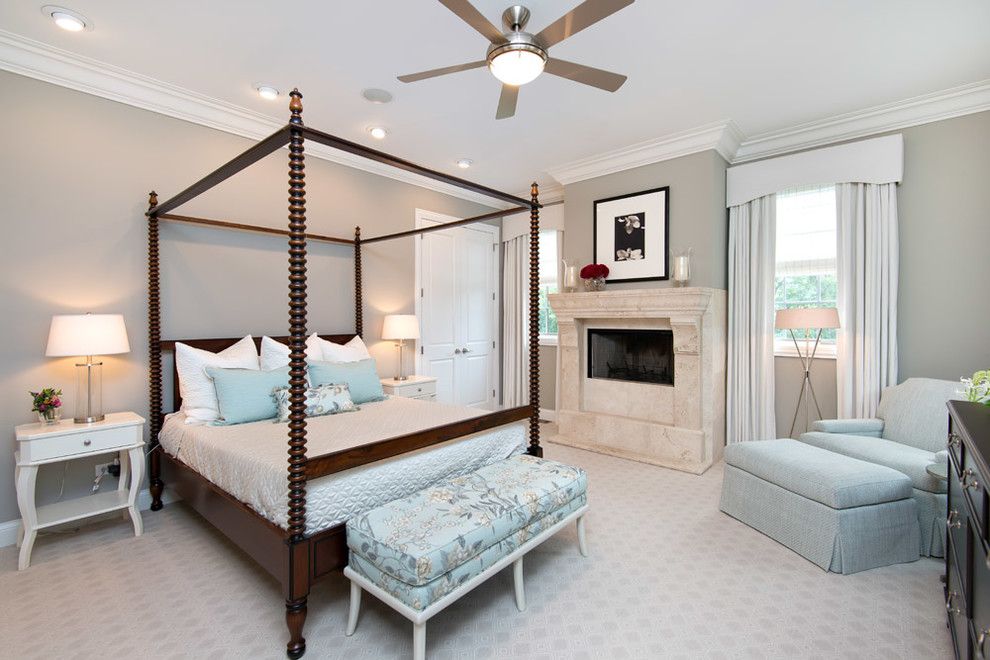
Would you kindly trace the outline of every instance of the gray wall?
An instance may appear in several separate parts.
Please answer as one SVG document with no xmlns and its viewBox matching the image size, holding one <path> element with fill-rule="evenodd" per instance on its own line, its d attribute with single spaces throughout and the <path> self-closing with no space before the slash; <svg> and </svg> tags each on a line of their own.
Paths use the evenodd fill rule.
<svg viewBox="0 0 990 660">
<path fill-rule="evenodd" d="M 728 164 L 714 151 L 707 151 L 579 182 L 565 186 L 565 211 L 564 256 L 570 263 L 582 266 L 593 260 L 593 204 L 595 200 L 670 185 L 670 245 L 674 248 L 694 248 L 691 285 L 721 288 L 727 288 L 727 212 L 725 206 L 725 171 Z M 673 286 L 670 280 L 649 282 L 609 283 L 611 288 L 652 288 Z"/>
<path fill-rule="evenodd" d="M 990 112 L 985 112 L 904 129 L 904 178 L 897 190 L 899 230 L 899 285 L 898 308 L 899 382 L 911 377 L 928 377 L 952 380 L 990 366 L 990 304 L 986 288 L 990 278 L 990 184 Z M 776 399 L 778 435 L 785 436 L 789 428 L 802 376 L 798 359 L 778 357 L 776 361 Z M 826 418 L 836 416 L 835 360 L 818 359 L 813 368 L 813 381 Z M 804 429 L 800 418 L 796 434 Z"/>
<path fill-rule="evenodd" d="M 67 396 L 65 415 L 73 414 L 73 359 L 43 357 L 51 314 L 91 311 L 124 313 L 133 352 L 105 358 L 104 401 L 106 410 L 132 410 L 147 416 L 146 232 L 143 220 L 148 190 L 155 188 L 163 200 L 251 145 L 246 139 L 4 72 L 0 74 L 0 126 L 4 156 L 0 161 L 0 197 L 4 204 L 4 239 L 0 246 L 0 308 L 5 312 L 0 331 L 0 426 L 7 439 L 0 449 L 0 522 L 18 518 L 13 483 L 13 425 L 33 421 L 27 390 L 52 385 L 63 387 Z M 173 338 L 287 333 L 287 270 L 284 239 L 167 224 L 162 228 L 164 336 Z M 463 216 L 484 212 L 486 207 L 313 158 L 307 161 L 308 219 L 312 232 L 348 236 L 359 223 L 367 234 L 413 228 L 415 207 Z M 282 227 L 286 226 L 287 154 L 279 151 L 181 210 L 186 213 Z M 383 373 L 394 371 L 395 348 L 378 340 L 383 313 L 413 312 L 413 242 L 408 239 L 365 248 L 365 335 Z M 352 250 L 345 246 L 312 245 L 310 253 L 309 328 L 327 333 L 353 330 Z M 66 496 L 82 493 L 93 476 L 92 464 L 70 463 Z M 58 468 L 43 470 L 38 480 L 38 504 L 50 501 L 58 489 Z"/>
<path fill-rule="evenodd" d="M 539 402 L 540 408 L 552 410 L 556 409 L 556 370 L 557 350 L 557 346 L 546 346 L 540 345 L 539 350 L 540 383 Z"/>
</svg>

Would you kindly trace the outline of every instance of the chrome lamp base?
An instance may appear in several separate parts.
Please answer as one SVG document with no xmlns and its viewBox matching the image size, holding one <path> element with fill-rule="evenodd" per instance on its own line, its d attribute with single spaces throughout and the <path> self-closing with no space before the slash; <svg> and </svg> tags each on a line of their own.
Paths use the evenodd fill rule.
<svg viewBox="0 0 990 660">
<path fill-rule="evenodd" d="M 810 373 L 815 355 L 822 335 L 822 329 L 818 329 L 813 349 L 808 353 L 806 339 L 806 350 L 803 356 L 793 330 L 791 328 L 790 333 L 804 370 L 802 386 L 789 434 L 793 438 L 797 419 L 801 408 L 802 399 L 805 403 L 806 417 L 806 430 L 810 430 L 810 402 L 813 401 L 818 415 L 818 419 L 822 419 L 822 413 L 810 379 Z"/>
</svg>

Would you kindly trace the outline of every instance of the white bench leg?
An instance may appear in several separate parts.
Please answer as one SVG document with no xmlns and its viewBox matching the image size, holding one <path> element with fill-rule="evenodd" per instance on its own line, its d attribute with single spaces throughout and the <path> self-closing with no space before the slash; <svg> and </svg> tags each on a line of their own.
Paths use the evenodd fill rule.
<svg viewBox="0 0 990 660">
<path fill-rule="evenodd" d="M 517 607 L 519 611 L 525 611 L 526 605 L 524 586 L 523 563 L 523 556 L 520 556 L 513 564 L 513 573 L 515 597 Z"/>
<path fill-rule="evenodd" d="M 584 521 L 584 515 L 577 518 L 577 529 L 579 548 L 580 554 L 585 557 L 588 557 Z"/>
<path fill-rule="evenodd" d="M 345 634 L 350 637 L 355 631 L 358 620 L 360 608 L 362 591 L 361 587 L 355 582 L 351 580 L 350 589 L 350 602 L 347 626 Z"/>
<path fill-rule="evenodd" d="M 414 636 L 413 640 L 414 644 L 414 649 L 413 660 L 425 660 L 426 656 L 426 622 L 414 624 Z"/>
</svg>

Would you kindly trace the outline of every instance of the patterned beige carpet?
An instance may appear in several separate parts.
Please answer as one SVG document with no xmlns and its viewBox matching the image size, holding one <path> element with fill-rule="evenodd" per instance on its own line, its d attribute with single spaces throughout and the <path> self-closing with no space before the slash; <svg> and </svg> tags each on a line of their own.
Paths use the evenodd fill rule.
<svg viewBox="0 0 990 660">
<path fill-rule="evenodd" d="M 766 537 L 717 511 L 722 469 L 720 465 L 699 477 L 550 444 L 547 456 L 584 467 L 589 473 L 588 560 L 579 556 L 572 527 L 526 556 L 528 612 L 518 613 L 513 602 L 510 570 L 497 576 L 430 622 L 426 641 L 430 658 L 913 658 L 929 660 L 952 657 L 939 580 L 940 562 L 926 559 L 848 576 L 828 574 Z M 100 522 L 74 533 L 39 538 L 30 569 L 17 573 L 15 547 L 0 548 L 0 658 L 282 658 L 285 639 L 282 604 L 276 583 L 196 515 L 179 503 L 157 513 L 144 513 L 146 535 L 135 539 L 124 522 Z M 306 630 L 309 658 L 402 658 L 411 655 L 412 625 L 368 596 L 356 635 L 344 637 L 347 587 L 342 577 L 322 582 L 311 595 Z"/>
</svg>

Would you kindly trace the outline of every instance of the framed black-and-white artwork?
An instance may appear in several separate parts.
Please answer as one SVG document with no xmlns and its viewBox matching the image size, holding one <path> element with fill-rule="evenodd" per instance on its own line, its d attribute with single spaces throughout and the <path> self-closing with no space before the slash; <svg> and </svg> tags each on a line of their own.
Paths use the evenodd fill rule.
<svg viewBox="0 0 990 660">
<path fill-rule="evenodd" d="M 664 280 L 669 279 L 669 186 L 650 190 L 594 201 L 594 233 L 593 237 L 595 262 L 606 265 L 609 269 L 608 281 L 617 282 Z"/>
</svg>

